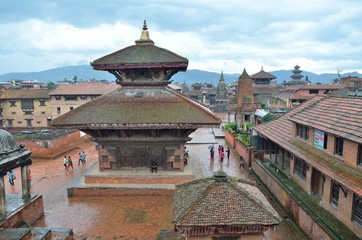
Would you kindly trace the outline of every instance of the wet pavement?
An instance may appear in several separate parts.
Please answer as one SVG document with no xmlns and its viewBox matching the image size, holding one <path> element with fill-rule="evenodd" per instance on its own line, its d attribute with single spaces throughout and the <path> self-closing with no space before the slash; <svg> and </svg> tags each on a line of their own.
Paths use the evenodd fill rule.
<svg viewBox="0 0 362 240">
<path fill-rule="evenodd" d="M 155 239 L 160 229 L 173 229 L 172 218 L 172 196 L 115 196 L 75 197 L 67 199 L 67 189 L 80 181 L 88 169 L 94 168 L 98 161 L 98 155 L 96 154 L 94 142 L 89 142 L 82 145 L 77 149 L 65 154 L 72 157 L 74 165 L 74 170 L 65 171 L 63 164 L 63 155 L 53 160 L 38 160 L 34 159 L 31 168 L 32 181 L 31 194 L 39 194 L 43 195 L 44 208 L 45 216 L 38 221 L 34 226 L 40 227 L 63 228 L 73 228 L 75 239 L 135 239 L 142 240 Z M 205 176 L 212 176 L 214 172 L 221 169 L 231 176 L 253 180 L 246 169 L 239 169 L 238 156 L 231 150 L 230 159 L 225 158 L 223 162 L 219 161 L 217 150 L 218 144 L 226 147 L 224 138 L 215 138 L 212 129 L 199 129 L 191 135 L 193 139 L 186 145 L 190 155 L 188 165 L 197 178 Z M 277 230 L 268 232 L 265 239 L 304 239 L 292 222 L 285 218 L 280 225 Z M 85 165 L 77 166 L 77 153 L 84 150 L 87 152 L 87 161 Z M 11 192 L 21 194 L 21 184 L 18 179 L 14 189 L 10 189 L 9 184 L 6 184 L 6 193 Z M 215 160 L 210 162 L 209 145 L 215 145 Z M 279 208 L 274 206 L 283 218 L 286 214 Z M 18 169 L 15 174 L 20 177 Z"/>
</svg>

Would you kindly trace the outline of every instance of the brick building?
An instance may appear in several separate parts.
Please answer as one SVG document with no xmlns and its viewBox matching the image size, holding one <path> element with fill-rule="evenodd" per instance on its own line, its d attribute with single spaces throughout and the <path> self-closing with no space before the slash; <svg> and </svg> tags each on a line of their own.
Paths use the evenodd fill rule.
<svg viewBox="0 0 362 240">
<path fill-rule="evenodd" d="M 68 112 L 102 95 L 112 91 L 120 87 L 118 84 L 99 83 L 95 83 L 91 83 L 69 84 L 60 84 L 57 88 L 50 92 L 50 101 L 52 108 L 52 119 L 59 117 L 59 116 Z"/>
<path fill-rule="evenodd" d="M 362 118 L 362 98 L 346 98 L 317 96 L 289 112 L 275 121 L 259 125 L 254 128 L 253 144 L 259 153 L 265 153 L 264 158 L 258 157 L 261 161 L 266 157 L 281 171 L 285 173 L 308 193 L 310 197 L 317 200 L 319 205 L 335 216 L 357 235 L 362 237 L 362 130 L 361 126 Z"/>
<path fill-rule="evenodd" d="M 46 89 L 22 90 L 17 90 L 9 89 L 0 96 L 0 127 L 9 129 L 14 128 L 45 128 L 50 126 L 51 112 L 50 99 L 49 94 L 50 90 Z"/>
</svg>

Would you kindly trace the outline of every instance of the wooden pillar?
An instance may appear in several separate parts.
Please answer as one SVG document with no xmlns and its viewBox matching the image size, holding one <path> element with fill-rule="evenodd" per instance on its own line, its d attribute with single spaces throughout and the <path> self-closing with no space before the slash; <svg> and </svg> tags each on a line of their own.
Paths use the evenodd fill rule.
<svg viewBox="0 0 362 240">
<path fill-rule="evenodd" d="M 22 190 L 22 197 L 23 199 L 27 199 L 30 198 L 30 189 L 28 172 L 28 165 L 24 165 L 26 166 L 21 166 L 21 172 Z"/>
<path fill-rule="evenodd" d="M 275 163 L 278 164 L 278 158 L 277 160 L 279 151 L 279 145 L 276 145 L 276 149 L 275 158 Z"/>
<path fill-rule="evenodd" d="M 5 214 L 6 212 L 6 203 L 5 188 L 4 179 L 4 175 L 0 175 L 0 215 Z"/>
</svg>

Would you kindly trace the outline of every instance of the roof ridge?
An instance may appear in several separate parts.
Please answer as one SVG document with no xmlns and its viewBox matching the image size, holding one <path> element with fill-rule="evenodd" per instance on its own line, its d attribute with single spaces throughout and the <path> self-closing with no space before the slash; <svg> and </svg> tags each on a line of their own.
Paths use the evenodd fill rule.
<svg viewBox="0 0 362 240">
<path fill-rule="evenodd" d="M 276 216 L 280 216 L 279 215 L 275 216 L 266 206 L 262 201 L 255 197 L 247 191 L 242 188 L 243 187 L 236 185 L 238 184 L 228 184 L 230 185 L 235 189 L 241 193 L 245 196 L 250 200 L 255 203 L 262 209 L 268 213 L 275 219 L 279 221 L 282 220 Z M 253 186 L 255 187 L 261 192 L 264 197 L 266 197 L 265 196 L 260 190 L 257 186 Z M 243 184 L 247 184 L 251 185 L 249 183 L 245 183 Z M 269 204 L 271 205 L 270 202 Z"/>
</svg>

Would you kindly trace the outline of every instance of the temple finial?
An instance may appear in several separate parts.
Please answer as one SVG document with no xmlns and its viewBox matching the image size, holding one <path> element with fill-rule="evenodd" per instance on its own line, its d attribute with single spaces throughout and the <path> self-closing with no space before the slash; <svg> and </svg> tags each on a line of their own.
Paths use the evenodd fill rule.
<svg viewBox="0 0 362 240">
<path fill-rule="evenodd" d="M 147 25 L 146 20 L 144 20 L 142 31 L 141 35 L 139 40 L 136 41 L 136 44 L 139 45 L 154 45 L 154 42 L 150 39 Z"/>
<path fill-rule="evenodd" d="M 147 25 L 146 20 L 144 20 L 143 27 L 142 29 L 145 30 L 149 29 L 147 27 Z"/>
<path fill-rule="evenodd" d="M 261 66 L 261 71 L 264 71 L 263 66 Z"/>
</svg>

